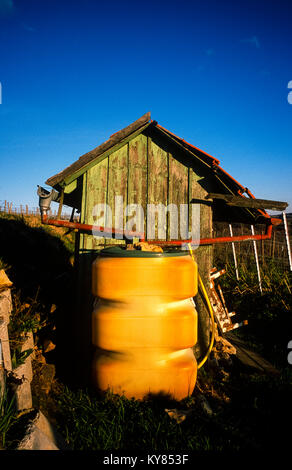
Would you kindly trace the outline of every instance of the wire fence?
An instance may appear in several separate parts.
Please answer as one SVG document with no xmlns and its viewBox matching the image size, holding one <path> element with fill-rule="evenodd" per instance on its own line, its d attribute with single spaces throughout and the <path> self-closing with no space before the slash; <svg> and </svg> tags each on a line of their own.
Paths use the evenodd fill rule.
<svg viewBox="0 0 292 470">
<path fill-rule="evenodd" d="M 286 214 L 287 226 L 286 232 L 284 223 L 273 227 L 272 235 L 270 239 L 255 241 L 257 242 L 249 241 L 214 245 L 214 250 L 215 258 L 225 264 L 226 263 L 241 265 L 246 265 L 247 261 L 252 260 L 258 260 L 259 266 L 264 268 L 268 266 L 271 261 L 275 264 L 279 265 L 279 268 L 292 271 L 291 260 L 292 219 L 292 214 Z M 232 232 L 234 236 L 248 235 L 252 235 L 252 226 L 244 224 L 231 224 Z M 223 223 L 214 223 L 214 236 L 230 236 L 230 224 L 221 222 Z M 254 234 L 265 234 L 266 227 L 263 225 L 254 225 Z M 278 218 L 283 218 L 282 213 Z"/>
<path fill-rule="evenodd" d="M 30 207 L 26 204 L 27 205 L 22 205 L 16 206 L 12 202 L 4 201 L 0 201 L 0 213 L 12 214 L 17 215 L 29 216 L 33 216 L 40 217 L 40 211 L 39 207 Z M 71 210 L 65 206 L 63 206 L 61 217 L 62 219 L 69 220 L 71 216 Z M 57 217 L 58 210 L 54 210 L 50 209 L 48 212 L 48 216 L 53 217 Z"/>
</svg>

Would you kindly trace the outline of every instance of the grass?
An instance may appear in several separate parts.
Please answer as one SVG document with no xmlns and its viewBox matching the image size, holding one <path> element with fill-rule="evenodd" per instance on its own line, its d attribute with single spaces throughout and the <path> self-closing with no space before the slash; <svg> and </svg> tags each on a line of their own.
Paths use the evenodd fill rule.
<svg viewBox="0 0 292 470">
<path fill-rule="evenodd" d="M 9 434 L 14 424 L 17 419 L 17 412 L 15 404 L 15 395 L 11 393 L 6 383 L 5 374 L 2 387 L 1 389 L 1 381 L 0 384 L 0 450 L 9 447 Z"/>
<path fill-rule="evenodd" d="M 107 392 L 102 396 L 96 392 L 83 390 L 72 391 L 66 387 L 56 395 L 57 411 L 57 425 L 72 450 L 110 450 L 165 451 L 169 452 L 182 450 L 195 451 L 248 450 L 261 450 L 273 446 L 289 444 L 286 425 L 290 423 L 288 417 L 292 387 L 292 377 L 283 377 L 279 380 L 264 376 L 246 374 L 242 371 L 229 379 L 228 383 L 223 384 L 216 380 L 210 371 L 205 372 L 205 377 L 200 374 L 199 381 L 192 397 L 171 404 L 166 398 L 154 397 L 143 400 L 131 400 Z M 184 421 L 179 424 L 166 413 L 165 408 L 188 409 L 193 412 Z M 200 384 L 213 412 L 212 416 L 206 416 L 199 403 L 198 397 Z"/>
<path fill-rule="evenodd" d="M 169 403 L 167 399 L 163 400 L 152 398 L 144 401 L 130 400 L 124 397 L 107 393 L 102 397 L 91 392 L 81 390 L 73 392 L 66 388 L 58 399 L 58 406 L 62 421 L 66 423 L 62 430 L 70 447 L 75 450 L 118 450 L 123 449 L 140 450 L 151 449 L 155 451 L 162 450 L 169 451 L 182 449 L 197 450 L 204 450 L 208 444 L 205 433 L 201 433 L 202 423 L 197 415 L 192 420 L 179 425 L 169 417 L 165 410 Z M 211 443 L 214 448 L 221 447 L 223 442 Z M 186 400 L 182 405 L 187 406 Z M 223 436 L 217 440 L 222 440 Z"/>
<path fill-rule="evenodd" d="M 245 263 L 240 265 L 239 270 L 239 280 L 236 279 L 234 264 L 225 264 L 226 274 L 221 277 L 219 282 L 223 290 L 227 305 L 231 307 L 237 314 L 238 318 L 244 319 L 248 319 L 248 325 L 238 330 L 235 330 L 237 335 L 241 336 L 275 365 L 279 367 L 284 367 L 287 363 L 287 346 L 292 337 L 292 272 L 279 268 L 279 266 L 271 260 L 266 262 L 261 269 L 262 292 L 260 291 L 256 268 L 253 259 L 247 259 Z"/>
</svg>

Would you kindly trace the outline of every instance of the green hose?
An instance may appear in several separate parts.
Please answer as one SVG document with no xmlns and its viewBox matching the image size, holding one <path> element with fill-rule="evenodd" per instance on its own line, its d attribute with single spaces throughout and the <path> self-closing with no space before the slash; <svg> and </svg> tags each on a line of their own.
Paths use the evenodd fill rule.
<svg viewBox="0 0 292 470">
<path fill-rule="evenodd" d="M 212 331 L 211 340 L 207 351 L 204 357 L 198 364 L 198 369 L 202 367 L 208 358 L 210 354 L 214 344 L 215 332 L 215 326 L 213 310 L 209 299 L 205 288 L 200 275 L 198 272 L 198 275 L 199 287 L 206 301 L 208 308 L 212 324 Z M 192 248 L 191 249 L 191 244 L 188 244 L 189 250 L 193 260 L 195 261 Z"/>
</svg>

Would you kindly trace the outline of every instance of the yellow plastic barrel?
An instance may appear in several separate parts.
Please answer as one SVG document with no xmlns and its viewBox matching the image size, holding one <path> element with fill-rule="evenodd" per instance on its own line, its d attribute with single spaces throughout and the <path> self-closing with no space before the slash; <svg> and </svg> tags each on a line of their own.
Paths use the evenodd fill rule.
<svg viewBox="0 0 292 470">
<path fill-rule="evenodd" d="M 197 374 L 197 364 L 192 348 L 197 340 L 197 315 L 192 298 L 197 294 L 197 265 L 188 253 L 160 253 L 132 250 L 125 250 L 119 247 L 104 249 L 94 262 L 92 268 L 93 279 L 92 286 L 93 294 L 96 298 L 92 322 L 92 339 L 95 350 L 92 368 L 93 384 L 101 390 L 110 389 L 113 393 L 122 394 L 129 398 L 133 397 L 139 399 L 150 393 L 166 393 L 179 400 L 191 394 L 195 385 Z"/>
</svg>

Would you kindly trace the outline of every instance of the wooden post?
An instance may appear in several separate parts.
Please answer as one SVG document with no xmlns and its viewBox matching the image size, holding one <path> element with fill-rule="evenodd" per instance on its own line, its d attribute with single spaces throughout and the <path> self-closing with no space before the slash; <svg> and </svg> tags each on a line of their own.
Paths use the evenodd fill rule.
<svg viewBox="0 0 292 470">
<path fill-rule="evenodd" d="M 276 235 L 276 231 L 274 227 L 273 235 L 272 244 L 272 258 L 274 261 L 275 246 Z"/>
<path fill-rule="evenodd" d="M 288 256 L 290 271 L 292 271 L 292 267 L 291 252 L 289 236 L 287 222 L 286 214 L 287 213 L 283 212 L 283 217 L 285 232 L 286 241 Z"/>
<path fill-rule="evenodd" d="M 259 283 L 259 286 L 261 294 L 262 294 L 262 288 L 261 277 L 259 265 L 257 249 L 256 242 L 254 239 L 253 242 L 255 256 L 257 271 Z M 255 233 L 254 231 L 254 227 L 252 224 L 251 227 L 252 235 L 256 234 Z"/>
<path fill-rule="evenodd" d="M 232 243 L 232 248 L 234 261 L 236 274 L 236 279 L 239 280 L 239 278 L 237 262 L 236 254 L 235 245 L 236 244 Z M 229 226 L 230 236 L 233 237 L 233 233 L 232 226 L 230 223 Z"/>
<path fill-rule="evenodd" d="M 265 248 L 264 241 L 262 238 L 261 243 L 261 247 L 262 261 L 262 265 L 264 265 L 265 259 L 265 255 L 264 250 Z M 262 230 L 262 235 L 264 235 L 264 230 Z"/>
<path fill-rule="evenodd" d="M 64 188 L 62 188 L 61 193 L 59 205 L 58 210 L 57 219 L 60 219 L 62 211 L 64 196 Z"/>
</svg>

